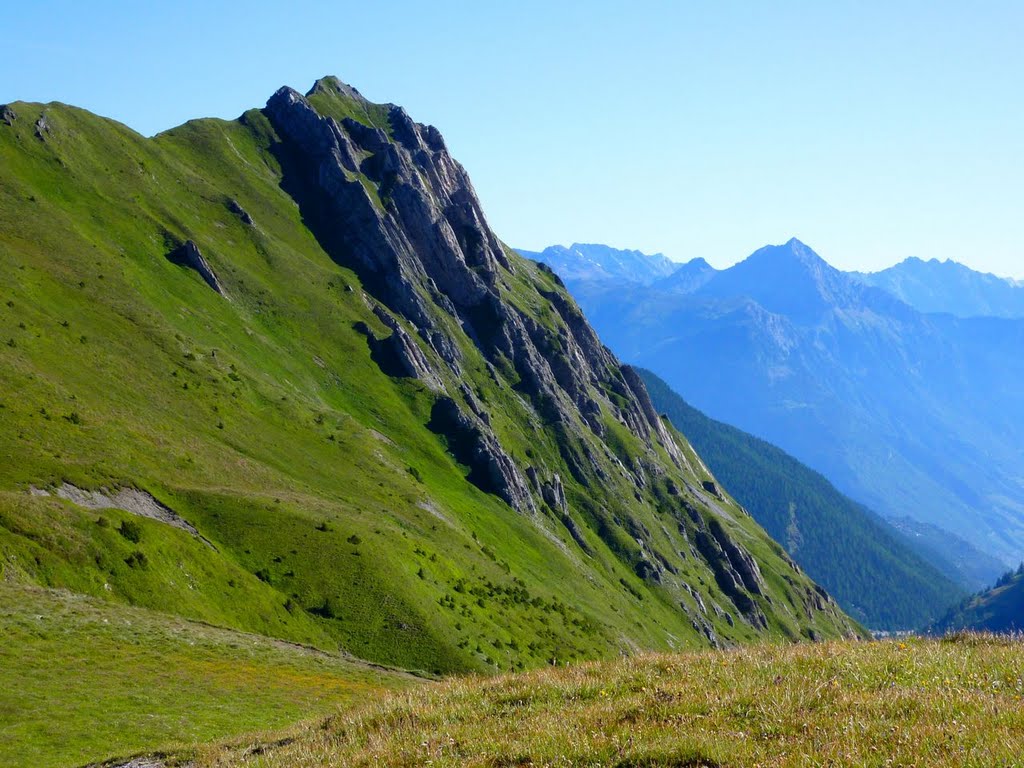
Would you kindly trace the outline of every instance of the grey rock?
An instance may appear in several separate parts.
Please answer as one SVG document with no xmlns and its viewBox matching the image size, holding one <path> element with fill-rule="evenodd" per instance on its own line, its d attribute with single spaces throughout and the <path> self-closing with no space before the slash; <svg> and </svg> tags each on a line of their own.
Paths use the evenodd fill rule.
<svg viewBox="0 0 1024 768">
<path fill-rule="evenodd" d="M 543 483 L 541 487 L 541 495 L 545 502 L 554 510 L 564 513 L 569 509 L 560 476 L 556 472 L 550 482 Z"/>
<path fill-rule="evenodd" d="M 728 538 L 722 529 L 717 537 L 705 530 L 698 530 L 695 535 L 695 544 L 700 554 L 712 569 L 718 587 L 752 625 L 762 628 L 767 627 L 767 620 L 763 612 L 745 588 L 744 578 L 736 568 L 729 556 L 719 542 L 719 538 Z M 739 551 L 739 547 L 730 541 L 730 548 Z M 713 519 L 712 527 L 718 522 Z"/>
<path fill-rule="evenodd" d="M 470 470 L 468 480 L 486 492 L 494 493 L 515 509 L 522 512 L 537 512 L 528 486 L 517 466 L 505 452 L 489 427 L 473 417 L 466 414 L 451 397 L 442 396 L 435 402 L 428 427 L 447 439 L 449 450 L 459 462 L 468 466 Z"/>
<path fill-rule="evenodd" d="M 721 500 L 723 498 L 715 482 L 704 480 L 706 481 L 701 481 L 701 485 L 705 491 L 709 492 L 717 498 Z"/>
<path fill-rule="evenodd" d="M 35 124 L 35 137 L 41 140 L 45 140 L 46 136 L 50 134 L 52 130 L 47 120 L 45 112 L 40 115 Z"/>
<path fill-rule="evenodd" d="M 227 204 L 229 211 L 238 217 L 242 222 L 248 226 L 254 226 L 254 221 L 250 214 L 234 199 L 230 199 Z"/>
<path fill-rule="evenodd" d="M 560 516 L 560 520 L 570 535 L 580 548 L 588 555 L 593 556 L 594 552 L 592 548 L 586 540 L 582 531 L 573 518 L 566 511 Z"/>
<path fill-rule="evenodd" d="M 380 306 L 374 306 L 373 311 L 376 317 L 391 331 L 391 335 L 379 340 L 367 326 L 360 324 L 358 329 L 366 335 L 375 361 L 384 373 L 393 376 L 414 378 L 423 382 L 427 387 L 436 392 L 443 392 L 445 389 L 443 381 L 434 369 L 430 361 L 413 338 L 392 315 Z"/>
<path fill-rule="evenodd" d="M 198 247 L 191 239 L 180 246 L 167 255 L 168 260 L 178 265 L 188 267 L 196 271 L 211 288 L 221 295 L 226 295 L 215 273 L 200 251 Z"/>
<path fill-rule="evenodd" d="M 709 525 L 710 531 L 726 555 L 733 569 L 738 573 L 745 588 L 755 594 L 762 594 L 764 585 L 763 578 L 758 565 L 749 552 L 739 546 L 725 531 L 719 521 L 712 519 Z"/>
<path fill-rule="evenodd" d="M 56 496 L 88 509 L 96 510 L 113 508 L 151 519 L 183 530 L 200 540 L 210 548 L 215 549 L 212 543 L 200 534 L 194 526 L 171 509 L 157 500 L 148 492 L 134 488 L 123 488 L 91 490 L 81 488 L 66 482 L 52 490 Z M 29 492 L 35 496 L 51 496 L 50 491 L 32 486 Z"/>
<path fill-rule="evenodd" d="M 5 104 L 0 109 L 0 121 L 11 127 L 17 118 L 17 115 L 13 108 L 9 105 Z"/>
</svg>

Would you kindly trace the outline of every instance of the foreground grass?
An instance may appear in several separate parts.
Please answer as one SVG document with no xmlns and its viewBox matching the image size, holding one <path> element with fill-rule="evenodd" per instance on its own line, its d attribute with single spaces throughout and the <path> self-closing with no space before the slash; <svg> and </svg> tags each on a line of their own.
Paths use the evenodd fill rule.
<svg viewBox="0 0 1024 768">
<path fill-rule="evenodd" d="M 1023 646 L 1016 642 L 970 635 L 947 640 L 750 647 L 733 651 L 650 656 L 485 679 L 466 678 L 392 695 L 379 703 L 298 728 L 269 744 L 211 748 L 196 758 L 198 766 L 443 765 L 793 766 L 816 765 L 1020 765 L 1024 759 Z"/>
<path fill-rule="evenodd" d="M 159 748 L 180 749 L 193 743 L 266 728 L 279 728 L 314 713 L 324 714 L 377 694 L 381 689 L 410 685 L 413 678 L 351 662 L 338 657 L 262 637 L 220 629 L 145 610 L 107 603 L 71 593 L 0 585 L 0 766 L 68 766 Z"/>
</svg>

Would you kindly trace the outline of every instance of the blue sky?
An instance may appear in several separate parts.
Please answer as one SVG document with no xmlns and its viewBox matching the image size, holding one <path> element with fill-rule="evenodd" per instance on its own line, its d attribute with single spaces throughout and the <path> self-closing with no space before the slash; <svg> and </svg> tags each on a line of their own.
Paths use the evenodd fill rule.
<svg viewBox="0 0 1024 768">
<path fill-rule="evenodd" d="M 909 256 L 955 260 L 994 273 L 1024 277 L 1024 4 L 1017 2 L 629 2 L 390 2 L 386 3 L 40 2 L 5 8 L 0 100 L 65 101 L 117 119 L 148 135 L 198 116 L 234 117 L 286 84 L 305 91 L 319 75 L 336 74 L 374 100 L 401 103 L 416 120 L 436 124 L 473 179 L 493 227 L 508 243 L 527 248 L 581 240 L 661 252 L 679 261 L 701 255 L 721 268 L 760 247 L 798 236 L 839 268 L 879 269 Z"/>
</svg>

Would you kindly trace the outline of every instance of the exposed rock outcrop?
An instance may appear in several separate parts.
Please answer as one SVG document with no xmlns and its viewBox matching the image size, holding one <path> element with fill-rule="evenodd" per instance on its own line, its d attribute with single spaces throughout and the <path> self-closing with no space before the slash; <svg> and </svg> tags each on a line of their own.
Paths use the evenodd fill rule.
<svg viewBox="0 0 1024 768">
<path fill-rule="evenodd" d="M 188 267 L 197 272 L 209 286 L 219 294 L 226 295 L 215 273 L 200 251 L 198 247 L 191 239 L 167 254 L 168 260 L 175 264 Z"/>
<path fill-rule="evenodd" d="M 621 402 L 614 410 L 633 432 L 646 441 L 652 429 L 671 452 L 674 444 L 656 417 L 651 421 L 633 386 L 620 382 L 619 364 L 599 340 L 578 309 L 563 293 L 545 292 L 560 321 L 555 333 L 502 298 L 499 276 L 515 273 L 504 249 L 490 229 L 465 170 L 451 158 L 437 129 L 417 124 L 400 107 L 371 105 L 353 87 L 327 77 L 305 96 L 284 87 L 269 100 L 265 112 L 283 141 L 279 151 L 288 186 L 325 249 L 333 258 L 359 272 L 368 289 L 393 311 L 412 320 L 419 333 L 455 371 L 458 366 L 457 348 L 438 329 L 428 302 L 456 318 L 490 361 L 509 360 L 545 422 L 574 423 L 573 415 L 579 413 L 593 432 L 603 436 L 602 407 L 592 396 L 593 385 L 616 380 Z M 339 119 L 316 112 L 309 99 L 338 99 L 367 113 L 386 114 L 386 125 L 367 125 L 346 116 Z"/>
<path fill-rule="evenodd" d="M 148 492 L 134 488 L 126 488 L 87 490 L 66 482 L 52 490 L 52 494 L 85 508 L 97 510 L 113 508 L 158 521 L 185 531 L 212 548 L 212 544 L 200 534 L 194 526 L 168 507 L 157 500 Z M 30 494 L 38 496 L 51 496 L 50 490 L 31 487 Z"/>
<path fill-rule="evenodd" d="M 235 215 L 247 226 L 254 226 L 254 221 L 252 217 L 241 205 L 236 199 L 230 199 L 227 204 L 228 210 Z"/>
<path fill-rule="evenodd" d="M 37 139 L 44 140 L 51 133 L 51 128 L 47 119 L 45 112 L 37 119 L 35 126 L 35 135 Z"/>
<path fill-rule="evenodd" d="M 535 512 L 536 508 L 528 486 L 517 466 L 505 452 L 491 430 L 479 420 L 466 414 L 452 398 L 443 395 L 434 403 L 428 428 L 447 439 L 449 450 L 457 461 L 468 466 L 470 471 L 468 479 L 482 490 L 498 495 L 516 510 Z"/>
<path fill-rule="evenodd" d="M 13 108 L 9 105 L 5 104 L 0 109 L 0 121 L 11 127 L 17 118 L 17 115 Z"/>
<path fill-rule="evenodd" d="M 435 392 L 444 392 L 444 384 L 434 370 L 430 362 L 412 337 L 390 313 L 377 305 L 373 311 L 379 320 L 391 330 L 391 335 L 379 340 L 369 327 L 360 322 L 357 326 L 358 330 L 366 335 L 374 359 L 384 372 L 390 375 L 415 378 L 422 381 Z"/>
<path fill-rule="evenodd" d="M 560 476 L 556 472 L 550 482 L 546 482 L 541 485 L 541 493 L 544 500 L 552 509 L 565 513 L 568 507 Z"/>
</svg>

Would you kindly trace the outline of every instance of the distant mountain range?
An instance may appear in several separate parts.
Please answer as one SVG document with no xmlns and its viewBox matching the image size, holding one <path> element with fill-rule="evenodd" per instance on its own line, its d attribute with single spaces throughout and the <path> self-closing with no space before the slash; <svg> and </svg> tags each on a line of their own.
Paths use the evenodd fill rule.
<svg viewBox="0 0 1024 768">
<path fill-rule="evenodd" d="M 926 261 L 912 257 L 892 267 L 875 273 L 848 273 L 853 277 L 867 284 L 881 288 L 922 312 L 931 313 L 948 313 L 960 317 L 988 316 L 1010 318 L 1024 318 L 1024 284 L 1012 279 L 975 271 L 962 264 L 948 260 L 941 262 L 935 259 Z"/>
<path fill-rule="evenodd" d="M 840 493 L 828 480 L 777 447 L 724 423 L 714 421 L 689 404 L 649 370 L 638 369 L 658 410 L 668 416 L 676 428 L 685 433 L 713 473 L 776 541 L 780 542 L 809 575 L 825 587 L 848 613 L 873 629 L 916 629 L 944 613 L 962 590 L 952 582 L 962 577 L 947 562 L 944 575 L 920 553 L 917 538 L 909 539 L 865 507 Z M 928 551 L 930 559 L 942 560 Z"/>
<path fill-rule="evenodd" d="M 574 243 L 568 247 L 557 245 L 551 246 L 540 252 L 520 251 L 521 255 L 549 265 L 565 280 L 621 280 L 646 285 L 671 275 L 678 269 L 679 265 L 661 254 L 648 255 L 636 250 L 624 250 L 612 248 L 606 245 Z"/>
<path fill-rule="evenodd" d="M 968 318 L 922 312 L 893 294 L 832 267 L 795 238 L 782 245 L 764 247 L 731 268 L 717 271 L 701 260 L 678 266 L 676 274 L 646 282 L 574 276 L 570 269 L 562 276 L 605 342 L 624 360 L 650 368 L 698 409 L 774 443 L 828 477 L 839 489 L 917 534 L 938 529 L 951 532 L 990 558 L 957 544 L 965 583 L 990 582 L 1024 554 L 1024 458 L 1019 446 L 1024 442 L 1024 320 L 992 317 Z"/>
</svg>

